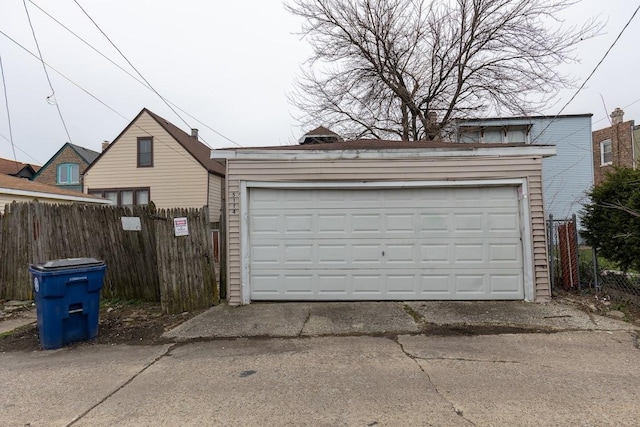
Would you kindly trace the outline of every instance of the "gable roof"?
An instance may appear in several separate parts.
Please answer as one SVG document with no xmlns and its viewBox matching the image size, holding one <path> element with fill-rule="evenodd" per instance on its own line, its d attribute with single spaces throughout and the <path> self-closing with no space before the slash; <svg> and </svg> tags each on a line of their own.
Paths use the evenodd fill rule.
<svg viewBox="0 0 640 427">
<path fill-rule="evenodd" d="M 26 179 L 0 174 L 0 193 L 11 194 L 29 194 L 35 197 L 39 195 L 43 197 L 62 199 L 69 200 L 104 202 L 106 204 L 107 200 L 100 197 L 86 194 L 75 191 L 63 189 L 58 187 L 33 181 Z"/>
<path fill-rule="evenodd" d="M 321 144 L 324 142 L 328 142 L 343 141 L 343 138 L 338 134 L 323 126 L 320 126 L 304 134 L 298 141 L 301 144 L 306 144 L 310 143 L 317 144 Z"/>
<path fill-rule="evenodd" d="M 80 157 L 88 163 L 86 164 L 91 164 L 100 154 L 99 152 L 88 149 L 74 144 L 68 143 L 67 144 L 72 148 L 73 148 Z"/>
<path fill-rule="evenodd" d="M 69 147 L 73 150 L 89 165 L 98 157 L 100 153 L 77 145 L 66 142 L 45 164 L 41 167 L 33 177 L 33 180 L 40 175 L 42 171 L 48 168 L 55 160 L 65 149 L 65 148 Z"/>
<path fill-rule="evenodd" d="M 0 158 L 0 174 L 7 175 L 15 175 L 25 168 L 30 168 L 35 174 L 41 167 L 34 165 L 28 164 L 7 159 Z"/>
<path fill-rule="evenodd" d="M 338 134 L 325 127 L 321 126 L 318 127 L 306 133 L 304 136 L 339 136 Z"/>
<path fill-rule="evenodd" d="M 224 177 L 226 170 L 222 164 L 210 158 L 211 148 L 198 141 L 197 137 L 193 137 L 182 130 L 167 120 L 145 108 L 143 108 L 138 114 L 113 141 L 94 161 L 85 171 L 85 173 L 89 171 L 93 165 L 98 162 L 101 157 L 129 130 L 145 111 L 150 116 L 177 142 L 201 165 L 209 172 Z"/>
</svg>

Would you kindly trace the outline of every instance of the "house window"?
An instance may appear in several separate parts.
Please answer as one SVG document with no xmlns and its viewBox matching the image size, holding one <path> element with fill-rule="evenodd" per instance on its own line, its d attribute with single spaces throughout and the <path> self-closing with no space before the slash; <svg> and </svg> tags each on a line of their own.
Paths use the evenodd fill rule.
<svg viewBox="0 0 640 427">
<path fill-rule="evenodd" d="M 56 182 L 63 185 L 68 184 L 79 184 L 79 164 L 66 163 L 64 164 L 59 164 L 57 167 L 57 177 Z"/>
<path fill-rule="evenodd" d="M 613 157 L 612 152 L 612 141 L 609 139 L 606 140 L 601 142 L 600 143 L 601 161 L 601 165 L 611 165 Z"/>
<path fill-rule="evenodd" d="M 153 167 L 153 137 L 141 137 L 137 139 L 137 167 Z"/>
<path fill-rule="evenodd" d="M 149 196 L 150 192 L 149 188 L 130 188 L 126 189 L 89 189 L 88 194 L 99 196 L 112 201 L 114 205 L 128 207 L 148 205 L 150 198 Z"/>
</svg>

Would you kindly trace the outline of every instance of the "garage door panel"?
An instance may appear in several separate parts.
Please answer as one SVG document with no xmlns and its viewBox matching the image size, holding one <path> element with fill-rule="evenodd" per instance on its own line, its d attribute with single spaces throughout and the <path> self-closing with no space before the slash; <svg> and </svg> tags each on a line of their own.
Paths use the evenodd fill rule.
<svg viewBox="0 0 640 427">
<path fill-rule="evenodd" d="M 420 262 L 423 263 L 440 263 L 438 264 L 446 263 L 446 264 L 450 263 L 450 244 L 445 243 L 445 244 L 420 244 Z"/>
<path fill-rule="evenodd" d="M 341 274 L 319 273 L 316 280 L 316 287 L 318 294 L 331 294 L 337 296 L 345 296 L 351 291 L 348 274 Z"/>
<path fill-rule="evenodd" d="M 290 269 L 301 268 L 311 268 L 315 265 L 321 265 L 325 268 L 343 268 L 347 266 L 354 268 L 411 268 L 418 266 L 422 268 L 441 268 L 450 266 L 459 269 L 478 268 L 479 264 L 490 264 L 492 269 L 521 268 L 521 252 L 518 244 L 491 243 L 463 244 L 457 242 L 428 244 L 417 241 L 413 243 L 379 243 L 374 239 L 369 243 L 352 243 L 342 239 L 318 240 L 312 244 L 302 238 L 292 242 L 275 244 L 253 244 L 251 255 L 254 268 L 280 270 L 284 261 Z"/>
<path fill-rule="evenodd" d="M 422 294 L 431 295 L 438 294 L 443 295 L 448 294 L 452 294 L 452 274 L 426 274 L 422 273 L 419 277 L 419 286 L 418 291 Z"/>
<path fill-rule="evenodd" d="M 351 278 L 352 290 L 353 294 L 380 294 L 382 287 L 383 283 L 381 275 L 372 274 L 352 273 Z"/>
<path fill-rule="evenodd" d="M 504 262 L 520 263 L 519 255 L 518 251 L 519 249 L 517 244 L 489 244 L 489 261 L 493 263 Z"/>
<path fill-rule="evenodd" d="M 469 294 L 473 293 L 479 296 L 486 294 L 487 287 L 486 289 L 485 275 L 479 274 L 455 274 L 454 285 L 456 294 Z"/>
<path fill-rule="evenodd" d="M 429 274 L 422 271 L 413 271 L 399 270 L 397 274 L 389 274 L 379 275 L 350 271 L 331 273 L 319 273 L 309 274 L 304 272 L 281 275 L 266 275 L 260 274 L 252 275 L 251 280 L 257 285 L 252 291 L 252 295 L 255 299 L 270 300 L 357 299 L 361 298 L 408 300 L 433 299 L 456 299 L 460 300 L 483 299 L 517 299 L 522 298 L 521 286 L 522 274 L 465 274 L 459 271 L 450 271 L 446 274 Z"/>
<path fill-rule="evenodd" d="M 427 188 L 360 190 L 356 189 L 304 190 L 270 189 L 249 189 L 250 273 L 251 299 L 305 299 L 309 300 L 354 299 L 522 299 L 524 295 L 519 205 L 515 187 L 489 188 Z"/>
<path fill-rule="evenodd" d="M 516 274 L 510 275 L 504 274 L 502 275 L 496 274 L 490 276 L 490 283 L 491 289 L 489 290 L 493 293 L 506 293 L 510 294 L 515 293 L 519 290 L 522 279 L 521 275 Z"/>
<path fill-rule="evenodd" d="M 484 213 L 466 213 L 464 214 L 454 214 L 453 219 L 454 231 L 468 231 L 483 232 L 486 228 L 484 224 Z"/>
<path fill-rule="evenodd" d="M 514 215 L 501 214 L 497 213 L 488 213 L 488 230 L 491 232 L 498 232 L 511 231 L 518 232 L 519 222 Z"/>
</svg>

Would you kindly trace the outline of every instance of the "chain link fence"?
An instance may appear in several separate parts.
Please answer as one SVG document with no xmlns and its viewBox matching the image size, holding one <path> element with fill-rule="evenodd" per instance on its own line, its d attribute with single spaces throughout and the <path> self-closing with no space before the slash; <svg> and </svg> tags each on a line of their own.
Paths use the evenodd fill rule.
<svg viewBox="0 0 640 427">
<path fill-rule="evenodd" d="M 592 262 L 587 268 L 592 268 L 595 272 L 593 279 L 589 281 L 588 285 L 594 289 L 603 292 L 614 300 L 621 303 L 628 303 L 640 308 L 640 273 L 634 272 L 626 272 L 604 267 L 608 262 L 597 256 L 596 251 L 590 248 L 584 248 L 587 250 L 592 251 L 595 264 L 595 269 Z"/>
<path fill-rule="evenodd" d="M 576 217 L 556 219 L 551 214 L 547 222 L 549 265 L 553 292 L 561 289 L 567 291 L 592 291 L 604 293 L 614 301 L 625 304 L 631 304 L 640 309 L 640 272 L 623 272 L 616 268 L 613 263 L 598 256 L 597 251 L 590 247 L 580 244 Z"/>
</svg>

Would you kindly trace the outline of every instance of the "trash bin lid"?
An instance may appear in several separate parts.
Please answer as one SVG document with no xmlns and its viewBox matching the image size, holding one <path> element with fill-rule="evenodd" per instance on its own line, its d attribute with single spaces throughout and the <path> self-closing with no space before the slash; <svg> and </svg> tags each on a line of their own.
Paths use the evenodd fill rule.
<svg viewBox="0 0 640 427">
<path fill-rule="evenodd" d="M 87 267 L 104 265 L 104 261 L 100 261 L 94 258 L 66 258 L 64 259 L 50 260 L 43 264 L 38 264 L 31 266 L 37 270 L 46 271 L 68 269 L 72 269 L 82 267 Z"/>
</svg>

